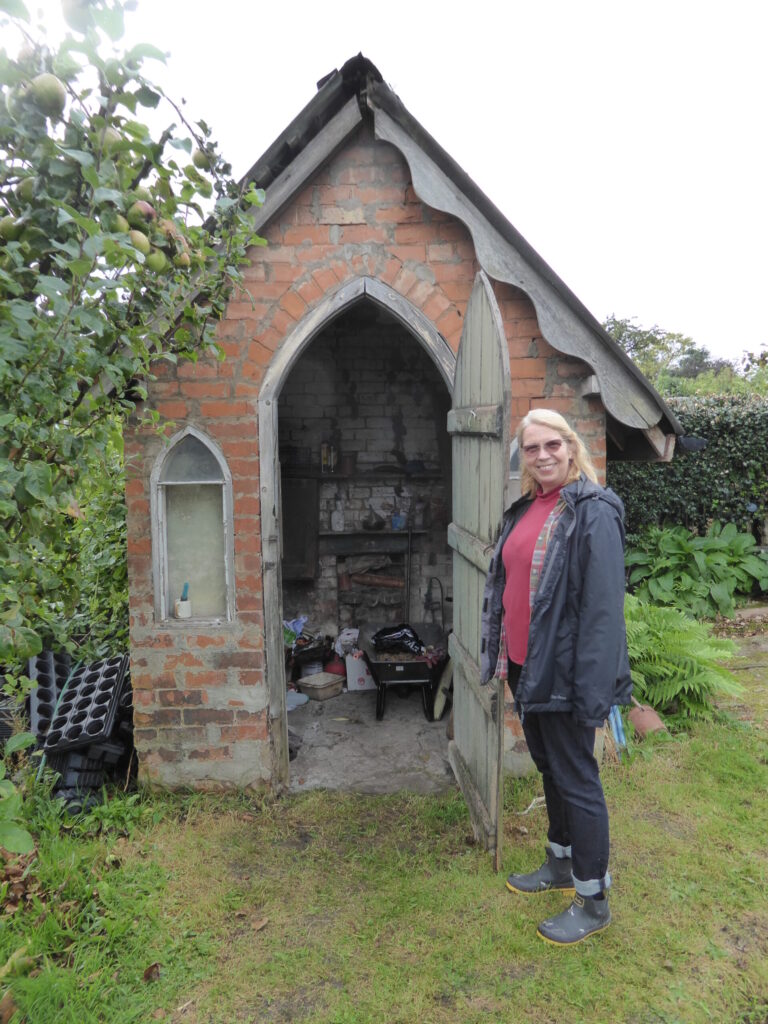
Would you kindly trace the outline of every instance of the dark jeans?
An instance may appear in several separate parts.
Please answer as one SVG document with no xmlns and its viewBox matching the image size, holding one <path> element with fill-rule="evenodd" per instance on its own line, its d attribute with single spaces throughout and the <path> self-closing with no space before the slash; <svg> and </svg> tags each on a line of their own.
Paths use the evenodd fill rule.
<svg viewBox="0 0 768 1024">
<path fill-rule="evenodd" d="M 548 837 L 551 843 L 572 848 L 573 873 L 577 890 L 584 896 L 595 895 L 610 886 L 610 878 L 607 873 L 609 856 L 609 826 L 607 809 L 594 753 L 595 729 L 578 725 L 570 712 L 525 712 L 522 725 L 529 752 L 542 777 L 549 822 Z M 520 666 L 510 662 L 510 686 L 513 693 L 520 673 Z"/>
</svg>

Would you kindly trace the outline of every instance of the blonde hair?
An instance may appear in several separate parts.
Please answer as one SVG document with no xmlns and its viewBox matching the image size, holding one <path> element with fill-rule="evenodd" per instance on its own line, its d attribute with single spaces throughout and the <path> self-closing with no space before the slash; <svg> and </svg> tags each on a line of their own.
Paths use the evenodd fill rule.
<svg viewBox="0 0 768 1024">
<path fill-rule="evenodd" d="M 522 454 L 523 434 L 526 428 L 533 425 L 551 428 L 559 433 L 569 448 L 571 464 L 565 483 L 570 483 L 578 479 L 581 472 L 594 482 L 598 482 L 597 474 L 588 451 L 582 440 L 561 414 L 553 410 L 538 408 L 530 411 L 520 422 L 516 434 L 520 455 L 521 477 L 521 494 L 532 495 L 536 493 L 537 483 L 528 469 Z"/>
</svg>

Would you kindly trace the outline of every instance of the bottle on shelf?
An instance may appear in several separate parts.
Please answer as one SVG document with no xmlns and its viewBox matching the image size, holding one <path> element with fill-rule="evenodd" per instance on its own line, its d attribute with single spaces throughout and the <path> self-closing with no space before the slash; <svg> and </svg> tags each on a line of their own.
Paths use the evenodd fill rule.
<svg viewBox="0 0 768 1024">
<path fill-rule="evenodd" d="M 344 505 L 341 498 L 336 498 L 335 507 L 331 514 L 331 530 L 334 532 L 343 532 L 345 528 L 345 520 Z"/>
</svg>

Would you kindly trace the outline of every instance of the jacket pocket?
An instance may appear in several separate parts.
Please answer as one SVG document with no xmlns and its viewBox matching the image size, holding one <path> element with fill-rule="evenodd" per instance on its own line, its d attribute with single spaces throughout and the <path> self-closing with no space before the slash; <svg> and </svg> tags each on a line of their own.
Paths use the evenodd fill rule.
<svg viewBox="0 0 768 1024">
<path fill-rule="evenodd" d="M 577 635 L 563 622 L 556 633 L 553 657 L 553 681 L 551 694 L 553 699 L 566 700 L 571 700 L 573 695 L 573 684 L 575 665 Z"/>
</svg>

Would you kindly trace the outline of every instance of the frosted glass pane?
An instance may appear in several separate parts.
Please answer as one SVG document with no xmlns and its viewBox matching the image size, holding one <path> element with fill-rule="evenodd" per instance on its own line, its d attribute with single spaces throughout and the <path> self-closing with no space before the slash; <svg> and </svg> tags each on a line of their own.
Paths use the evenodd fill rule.
<svg viewBox="0 0 768 1024">
<path fill-rule="evenodd" d="M 168 573 L 168 614 L 172 616 L 175 599 L 181 596 L 184 583 L 188 581 L 192 616 L 196 618 L 226 616 L 225 540 L 223 518 L 223 488 L 219 485 L 169 486 L 165 487 Z"/>
<path fill-rule="evenodd" d="M 192 436 L 188 435 L 175 445 L 165 462 L 161 477 L 161 482 L 210 481 L 223 481 L 223 476 L 221 468 L 213 453 L 199 440 Z"/>
</svg>

